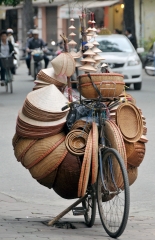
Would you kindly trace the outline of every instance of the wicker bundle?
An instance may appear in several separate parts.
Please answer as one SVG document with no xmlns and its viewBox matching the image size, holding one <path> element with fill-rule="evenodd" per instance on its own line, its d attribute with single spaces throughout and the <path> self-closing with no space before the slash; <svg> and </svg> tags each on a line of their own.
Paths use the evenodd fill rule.
<svg viewBox="0 0 155 240">
<path fill-rule="evenodd" d="M 129 186 L 130 186 L 136 181 L 138 174 L 138 168 L 136 167 L 134 167 L 130 165 L 128 165 L 127 170 L 129 182 Z"/>
</svg>

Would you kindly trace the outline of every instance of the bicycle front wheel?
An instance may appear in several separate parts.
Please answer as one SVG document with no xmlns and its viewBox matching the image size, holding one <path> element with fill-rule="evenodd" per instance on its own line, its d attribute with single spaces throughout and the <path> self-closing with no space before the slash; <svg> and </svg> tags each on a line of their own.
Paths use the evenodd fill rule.
<svg viewBox="0 0 155 240">
<path fill-rule="evenodd" d="M 102 165 L 99 170 L 97 182 L 97 197 L 99 213 L 102 224 L 105 230 L 110 237 L 116 238 L 120 236 L 123 232 L 126 226 L 128 218 L 129 212 L 129 205 L 130 201 L 129 192 L 129 188 L 128 177 L 126 169 L 122 159 L 118 152 L 114 149 L 110 148 L 101 153 L 102 161 Z M 103 179 L 103 184 L 102 182 Z"/>
</svg>

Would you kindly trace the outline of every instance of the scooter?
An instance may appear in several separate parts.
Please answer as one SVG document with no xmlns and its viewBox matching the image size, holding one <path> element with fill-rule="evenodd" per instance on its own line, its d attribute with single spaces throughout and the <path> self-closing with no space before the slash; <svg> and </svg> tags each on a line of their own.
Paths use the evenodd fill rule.
<svg viewBox="0 0 155 240">
<path fill-rule="evenodd" d="M 155 60 L 153 56 L 154 55 L 149 55 L 151 54 L 147 55 L 146 59 L 144 63 L 144 68 L 147 75 L 151 76 L 155 76 Z"/>
<path fill-rule="evenodd" d="M 44 59 L 44 54 L 43 50 L 39 48 L 40 49 L 35 49 L 31 51 L 31 65 L 30 67 L 31 71 L 31 75 L 33 78 L 35 80 L 38 73 L 41 69 L 43 69 L 45 65 L 44 62 L 43 57 Z"/>
</svg>

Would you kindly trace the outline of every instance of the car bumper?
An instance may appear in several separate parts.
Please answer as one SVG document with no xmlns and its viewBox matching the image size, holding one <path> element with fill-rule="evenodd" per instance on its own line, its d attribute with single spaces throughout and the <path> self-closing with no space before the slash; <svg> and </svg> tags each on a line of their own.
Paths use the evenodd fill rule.
<svg viewBox="0 0 155 240">
<path fill-rule="evenodd" d="M 112 69 L 114 73 L 115 72 L 116 72 L 124 75 L 124 79 L 125 83 L 129 83 L 130 84 L 135 83 L 142 82 L 142 67 L 140 64 L 139 66 L 129 67 L 118 68 L 114 68 Z"/>
</svg>

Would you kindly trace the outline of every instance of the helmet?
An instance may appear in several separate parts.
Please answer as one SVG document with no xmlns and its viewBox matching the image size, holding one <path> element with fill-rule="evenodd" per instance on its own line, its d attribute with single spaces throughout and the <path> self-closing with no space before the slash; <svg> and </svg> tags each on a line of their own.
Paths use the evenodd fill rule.
<svg viewBox="0 0 155 240">
<path fill-rule="evenodd" d="M 39 31 L 36 29 L 34 29 L 32 33 L 35 34 L 39 34 Z"/>
<path fill-rule="evenodd" d="M 12 33 L 13 35 L 13 29 L 9 28 L 7 29 L 7 33 Z"/>
</svg>

